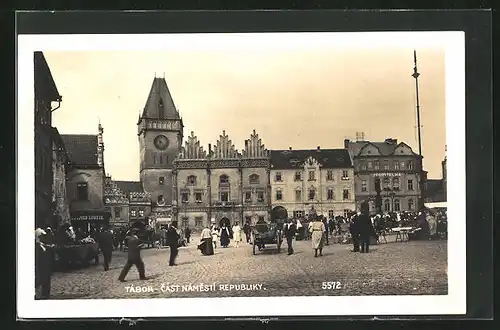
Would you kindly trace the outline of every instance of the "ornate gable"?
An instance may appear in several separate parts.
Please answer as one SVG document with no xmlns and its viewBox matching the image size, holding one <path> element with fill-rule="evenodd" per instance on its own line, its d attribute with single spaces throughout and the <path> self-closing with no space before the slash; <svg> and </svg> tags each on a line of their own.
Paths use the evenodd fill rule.
<svg viewBox="0 0 500 330">
<path fill-rule="evenodd" d="M 265 147 L 255 130 L 253 130 L 253 132 L 248 140 L 245 141 L 245 148 L 243 151 L 243 157 L 246 158 L 263 158 L 268 157 L 268 151 Z"/>
<path fill-rule="evenodd" d="M 184 147 L 183 146 L 179 155 L 179 159 L 204 159 L 208 156 L 207 155 L 203 148 L 200 144 L 200 142 L 195 135 L 193 131 L 192 131 L 190 136 L 188 136 L 188 141 L 185 142 L 185 146 Z"/>
<path fill-rule="evenodd" d="M 217 142 L 216 146 L 214 146 L 214 150 L 213 157 L 215 159 L 236 159 L 240 156 L 232 143 L 232 142 L 226 134 L 224 129 L 222 134 Z"/>
<path fill-rule="evenodd" d="M 359 152 L 358 156 L 380 156 L 381 154 L 379 149 L 374 145 L 370 143 L 367 143 L 364 147 L 363 146 Z"/>
<path fill-rule="evenodd" d="M 317 161 L 317 159 L 311 156 L 304 161 L 304 167 L 308 168 L 311 167 L 318 167 L 322 165 Z"/>
<path fill-rule="evenodd" d="M 126 195 L 117 185 L 111 178 L 112 177 L 106 177 L 105 180 L 104 197 L 106 205 L 107 204 L 128 204 L 129 201 L 127 196 Z"/>
<path fill-rule="evenodd" d="M 414 155 L 414 154 L 411 148 L 406 144 L 402 142 L 394 149 L 393 155 Z"/>
</svg>

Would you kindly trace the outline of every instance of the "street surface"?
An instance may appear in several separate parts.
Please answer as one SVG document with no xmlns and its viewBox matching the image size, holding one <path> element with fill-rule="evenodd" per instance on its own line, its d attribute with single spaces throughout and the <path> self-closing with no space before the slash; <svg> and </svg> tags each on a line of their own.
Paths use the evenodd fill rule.
<svg viewBox="0 0 500 330">
<path fill-rule="evenodd" d="M 310 241 L 294 241 L 295 255 L 287 256 L 285 241 L 280 254 L 273 245 L 267 246 L 265 251 L 252 255 L 252 245 L 243 242 L 240 247 L 216 248 L 214 256 L 204 256 L 196 249 L 197 237 L 188 247 L 180 248 L 176 266 L 168 267 L 169 249 L 145 249 L 142 253 L 148 279 L 144 281 L 139 280 L 136 268 L 132 268 L 125 283 L 118 282 L 118 276 L 126 260 L 126 252 L 114 252 L 110 270 L 104 272 L 101 255 L 100 265 L 63 273 L 55 273 L 52 278 L 52 299 L 80 299 L 198 297 L 280 296 L 363 295 L 447 295 L 447 241 L 426 241 L 394 242 L 394 236 L 389 236 L 389 243 L 372 246 L 369 254 L 351 253 L 352 245 L 332 244 L 324 247 L 323 257 L 315 258 Z"/>
</svg>

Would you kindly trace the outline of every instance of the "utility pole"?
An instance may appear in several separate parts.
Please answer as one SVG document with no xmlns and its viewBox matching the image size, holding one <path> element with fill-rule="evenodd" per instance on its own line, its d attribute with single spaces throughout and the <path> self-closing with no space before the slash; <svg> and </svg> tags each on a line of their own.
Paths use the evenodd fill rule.
<svg viewBox="0 0 500 330">
<path fill-rule="evenodd" d="M 421 135 L 421 126 L 420 113 L 419 92 L 419 88 L 418 79 L 420 75 L 417 68 L 417 61 L 416 50 L 414 50 L 414 70 L 412 76 L 415 80 L 416 98 L 417 125 L 418 133 L 418 150 L 420 158 L 421 163 L 420 164 L 420 171 L 419 176 L 420 180 L 419 180 L 421 196 L 420 197 L 420 208 L 424 207 L 424 195 L 423 160 L 422 154 Z"/>
</svg>

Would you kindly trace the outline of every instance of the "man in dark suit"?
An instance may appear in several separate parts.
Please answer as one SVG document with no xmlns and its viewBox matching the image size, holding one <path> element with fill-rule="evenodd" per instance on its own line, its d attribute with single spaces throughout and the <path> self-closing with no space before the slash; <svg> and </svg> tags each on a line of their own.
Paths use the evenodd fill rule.
<svg viewBox="0 0 500 330">
<path fill-rule="evenodd" d="M 170 225 L 167 231 L 166 237 L 167 245 L 169 246 L 170 250 L 170 255 L 169 266 L 175 266 L 175 260 L 178 254 L 179 241 L 180 237 L 180 236 L 177 231 L 177 221 L 173 221 Z"/>
<path fill-rule="evenodd" d="M 359 219 L 359 215 L 353 215 L 351 219 L 351 222 L 349 228 L 353 244 L 353 248 L 352 252 L 359 252 L 360 250 L 360 244 Z"/>
<path fill-rule="evenodd" d="M 368 203 L 364 202 L 361 206 L 361 213 L 358 217 L 359 225 L 359 230 L 361 249 L 361 253 L 368 253 L 369 249 L 370 237 L 376 236 L 376 234 L 369 215 L 369 207 Z"/>
<path fill-rule="evenodd" d="M 133 264 L 136 266 L 139 273 L 140 280 L 146 280 L 145 273 L 145 267 L 140 254 L 140 250 L 143 245 L 140 241 L 137 235 L 138 230 L 135 228 L 130 229 L 130 234 L 127 238 L 128 252 L 128 258 L 126 263 L 124 267 L 119 276 L 119 280 L 122 282 L 125 282 L 125 278 Z"/>
<path fill-rule="evenodd" d="M 292 255 L 294 252 L 292 245 L 293 241 L 293 237 L 294 237 L 297 231 L 297 230 L 296 226 L 294 222 L 290 220 L 288 220 L 283 229 L 285 237 L 286 237 L 288 248 L 288 255 Z"/>
<path fill-rule="evenodd" d="M 103 254 L 104 260 L 104 270 L 107 271 L 109 270 L 109 262 L 110 264 L 112 258 L 113 244 L 113 236 L 109 228 L 106 227 L 100 232 L 99 237 L 99 247 Z"/>
</svg>

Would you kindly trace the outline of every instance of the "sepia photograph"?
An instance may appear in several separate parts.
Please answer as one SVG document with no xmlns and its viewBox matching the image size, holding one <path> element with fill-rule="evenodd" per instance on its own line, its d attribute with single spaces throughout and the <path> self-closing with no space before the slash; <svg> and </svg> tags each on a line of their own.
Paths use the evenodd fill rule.
<svg viewBox="0 0 500 330">
<path fill-rule="evenodd" d="M 17 165 L 33 175 L 22 178 L 18 194 L 27 203 L 18 214 L 18 276 L 23 278 L 20 297 L 36 308 L 29 313 L 84 316 L 93 307 L 93 314 L 115 316 L 120 304 L 158 317 L 166 305 L 174 315 L 220 315 L 252 315 L 274 305 L 271 315 L 289 312 L 294 315 L 346 313 L 349 302 L 382 314 L 380 305 L 394 306 L 385 312 L 441 314 L 465 312 L 465 262 L 464 169 L 465 124 L 461 118 L 465 110 L 464 35 L 460 32 L 376 32 L 372 33 L 303 33 L 108 35 L 19 36 L 18 121 L 18 147 L 34 153 Z"/>
</svg>

